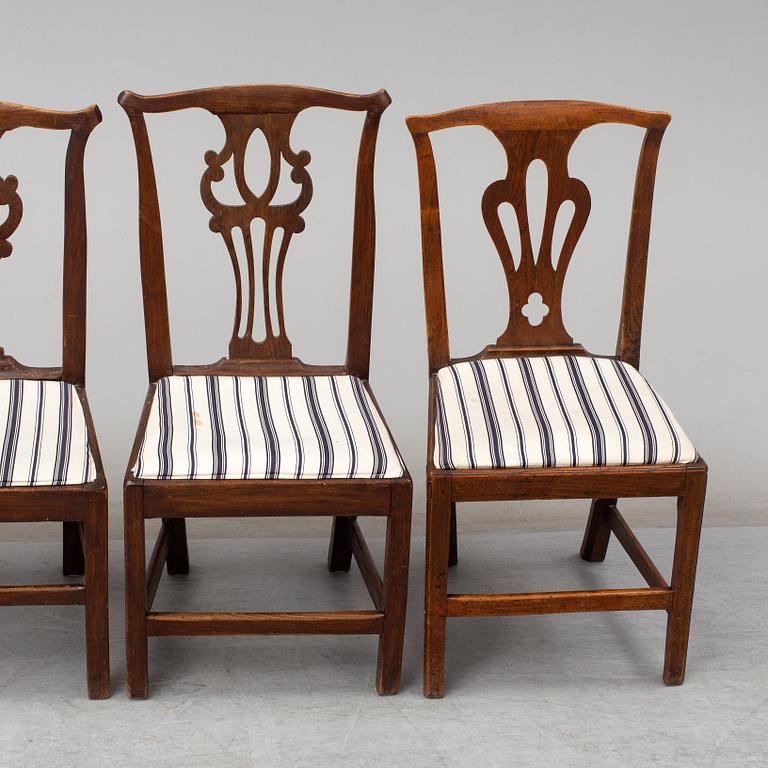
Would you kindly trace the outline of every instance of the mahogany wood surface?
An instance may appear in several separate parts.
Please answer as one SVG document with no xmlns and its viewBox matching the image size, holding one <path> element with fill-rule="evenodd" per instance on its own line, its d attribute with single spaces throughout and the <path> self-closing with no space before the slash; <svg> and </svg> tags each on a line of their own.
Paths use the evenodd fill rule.
<svg viewBox="0 0 768 768">
<path fill-rule="evenodd" d="M 622 545 L 649 586 L 664 589 L 668 588 L 667 582 L 617 508 L 615 506 L 610 508 L 609 522 L 611 531 Z"/>
<path fill-rule="evenodd" d="M 634 589 L 567 591 L 545 593 L 483 594 L 448 595 L 448 616 L 494 616 L 527 615 L 552 613 L 670 609 L 672 602 L 672 590 L 668 588 L 639 588 Z"/>
<path fill-rule="evenodd" d="M 246 635 L 342 634 L 381 634 L 383 630 L 383 614 L 375 611 L 291 612 L 269 613 L 247 612 L 191 613 L 151 612 L 147 614 L 147 633 L 152 636 Z"/>
<path fill-rule="evenodd" d="M 415 146 L 419 176 L 424 287 L 430 379 L 428 430 L 424 664 L 424 694 L 433 698 L 444 694 L 446 621 L 449 616 L 510 615 L 580 611 L 664 609 L 669 613 L 664 681 L 674 685 L 683 681 L 707 468 L 702 458 L 686 465 L 622 466 L 529 469 L 443 470 L 434 466 L 435 372 L 462 359 L 542 355 L 590 355 L 566 330 L 561 312 L 562 290 L 571 259 L 590 212 L 590 194 L 582 181 L 569 175 L 568 152 L 583 130 L 605 122 L 637 126 L 646 132 L 638 160 L 630 222 L 616 358 L 637 367 L 639 363 L 649 237 L 655 176 L 660 145 L 670 115 L 590 102 L 544 101 L 497 103 L 466 107 L 437 114 L 406 118 Z M 448 566 L 457 564 L 456 502 L 552 499 L 593 499 L 580 554 L 585 561 L 603 561 L 612 531 L 648 583 L 648 588 L 507 595 L 448 595 Z M 508 290 L 509 312 L 506 326 L 498 339 L 472 358 L 452 358 L 449 345 L 437 172 L 430 133 L 471 124 L 484 127 L 497 138 L 506 153 L 506 176 L 491 183 L 481 199 L 481 213 L 504 270 Z M 677 497 L 678 524 L 673 571 L 669 586 L 616 507 L 619 497 Z M 532 161 L 541 159 L 548 171 L 548 195 L 538 252 L 533 251 L 527 204 L 526 173 Z M 520 237 L 520 253 L 514 254 L 499 220 L 499 207 L 508 202 L 515 209 Z M 573 202 L 574 214 L 559 253 L 552 248 L 557 213 L 565 201 Z M 522 310 L 532 293 L 539 293 L 549 310 L 539 325 L 529 323 Z"/>
<path fill-rule="evenodd" d="M 84 584 L 56 584 L 52 585 L 20 585 L 0 586 L 0 605 L 5 606 L 38 605 L 84 605 L 86 598 L 86 590 Z"/>
<path fill-rule="evenodd" d="M 391 98 L 384 90 L 362 96 L 319 89 L 278 85 L 240 85 L 149 96 L 124 91 L 118 98 L 131 123 L 138 163 L 140 259 L 150 385 L 131 454 L 124 485 L 127 685 L 129 696 L 143 698 L 149 694 L 147 636 L 158 634 L 187 635 L 243 634 L 372 633 L 380 635 L 376 688 L 379 693 L 396 693 L 400 684 L 410 539 L 411 483 L 409 475 L 389 480 L 153 480 L 136 478 L 132 472 L 145 430 L 157 380 L 169 375 L 354 375 L 360 377 L 378 409 L 368 382 L 375 252 L 374 160 L 379 121 Z M 329 570 L 348 570 L 354 556 L 377 611 L 369 612 L 309 613 L 152 613 L 151 607 L 165 564 L 169 573 L 188 573 L 189 565 L 184 519 L 198 517 L 294 516 L 325 515 L 334 516 L 328 560 Z M 236 298 L 233 325 L 227 356 L 211 364 L 175 365 L 172 358 L 160 209 L 146 115 L 193 108 L 206 110 L 223 124 L 225 136 L 222 148 L 202 154 L 200 191 L 212 233 L 221 237 L 233 274 Z M 291 146 L 291 130 L 299 112 L 315 107 L 365 112 L 357 160 L 347 350 L 345 364 L 307 365 L 295 357 L 285 324 L 282 275 L 292 239 L 304 233 L 304 213 L 313 195 L 309 151 Z M 266 189 L 258 195 L 247 185 L 244 158 L 248 142 L 255 131 L 261 131 L 269 147 L 270 167 Z M 364 515 L 387 517 L 387 540 L 383 578 L 378 572 L 355 518 Z M 231 165 L 242 204 L 223 204 L 215 195 L 214 187 Z M 300 190 L 295 200 L 287 203 L 273 203 L 283 161 Z M 162 518 L 161 532 L 147 564 L 144 541 L 145 519 Z M 256 217 L 265 221 L 265 236 L 262 243 L 252 242 L 251 224 Z M 256 304 L 263 307 L 265 338 L 254 338 Z M 233 235 L 238 230 L 243 234 L 244 262 L 238 260 Z M 270 283 L 273 257 L 275 280 Z"/>
<path fill-rule="evenodd" d="M 65 163 L 63 284 L 63 329 L 62 364 L 56 367 L 35 367 L 24 365 L 0 348 L 0 379 L 59 380 L 74 385 L 85 415 L 89 444 L 96 468 L 96 479 L 88 484 L 60 486 L 0 487 L 0 522 L 28 522 L 63 521 L 63 575 L 85 575 L 85 584 L 37 585 L 0 587 L 0 605 L 50 605 L 77 604 L 85 606 L 86 663 L 89 698 L 100 699 L 110 696 L 108 623 L 107 486 L 85 389 L 86 331 L 87 238 L 84 163 L 85 148 L 91 132 L 102 118 L 96 105 L 74 112 L 62 112 L 0 102 L 0 138 L 8 131 L 25 128 L 65 130 L 70 132 Z M 22 184 L 13 176 L 0 179 L 0 204 L 9 206 L 5 221 L 0 223 L 0 259 L 10 257 L 13 252 L 12 236 L 23 222 Z"/>
<path fill-rule="evenodd" d="M 383 585 L 372 555 L 365 540 L 357 520 L 352 517 L 351 526 L 351 551 L 359 568 L 374 606 L 379 611 L 383 611 Z"/>
</svg>

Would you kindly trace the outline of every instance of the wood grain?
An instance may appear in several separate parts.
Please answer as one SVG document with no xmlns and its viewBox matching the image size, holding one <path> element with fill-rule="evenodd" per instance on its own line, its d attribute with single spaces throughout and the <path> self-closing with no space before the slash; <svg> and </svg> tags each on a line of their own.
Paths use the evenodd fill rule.
<svg viewBox="0 0 768 768">
<path fill-rule="evenodd" d="M 668 588 L 640 588 L 632 589 L 570 591 L 543 593 L 492 594 L 486 595 L 476 594 L 448 595 L 448 616 L 454 617 L 475 616 L 502 616 L 556 613 L 641 610 L 667 610 L 672 606 L 673 591 Z"/>
<path fill-rule="evenodd" d="M 22 585 L 0 586 L 0 606 L 28 606 L 51 605 L 84 605 L 86 600 L 86 589 L 84 584 L 56 584 L 52 585 Z"/>
<path fill-rule="evenodd" d="M 146 618 L 148 634 L 152 636 L 261 635 L 347 634 L 378 634 L 382 632 L 383 614 L 375 611 L 302 612 L 261 613 L 245 612 L 193 613 L 149 612 Z"/>
<path fill-rule="evenodd" d="M 291 373 L 318 372 L 294 358 L 285 325 L 282 274 L 292 237 L 304 230 L 303 212 L 312 198 L 312 184 L 307 167 L 311 159 L 308 150 L 294 151 L 289 140 L 295 117 L 305 109 L 316 107 L 366 112 L 358 154 L 352 254 L 352 270 L 346 364 L 336 370 L 368 378 L 375 252 L 375 214 L 373 176 L 376 140 L 381 115 L 391 101 L 385 90 L 362 96 L 296 86 L 245 85 L 211 88 L 145 97 L 126 90 L 117 98 L 130 120 L 136 149 L 139 180 L 139 226 L 146 337 L 150 382 L 172 373 L 197 372 L 243 375 L 278 374 L 275 363 L 285 366 Z M 222 236 L 234 275 L 236 303 L 228 357 L 213 366 L 173 367 L 161 221 L 154 166 L 144 114 L 166 113 L 191 108 L 203 108 L 220 119 L 226 132 L 223 148 L 204 153 L 205 170 L 201 182 L 201 196 L 211 216 L 210 229 Z M 244 160 L 250 137 L 259 130 L 266 139 L 270 156 L 269 180 L 263 193 L 255 195 L 247 182 Z M 289 164 L 292 180 L 301 187 L 296 199 L 288 204 L 273 203 L 280 179 L 281 160 Z M 214 185 L 222 180 L 230 163 L 234 170 L 234 181 L 243 204 L 223 204 L 215 195 Z M 256 295 L 260 291 L 265 333 L 262 339 L 254 338 Z M 265 236 L 260 246 L 252 241 L 251 224 L 256 217 L 265 221 Z M 274 284 L 270 280 L 273 245 L 278 245 Z M 239 255 L 234 232 L 242 232 L 244 252 Z M 271 304 L 276 305 L 276 316 L 272 315 Z"/>
</svg>

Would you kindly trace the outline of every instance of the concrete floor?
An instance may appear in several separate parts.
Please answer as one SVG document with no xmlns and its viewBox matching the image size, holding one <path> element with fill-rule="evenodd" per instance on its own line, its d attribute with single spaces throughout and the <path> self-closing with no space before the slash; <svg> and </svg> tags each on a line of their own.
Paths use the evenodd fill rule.
<svg viewBox="0 0 768 768">
<path fill-rule="evenodd" d="M 78 608 L 3 608 L 0 614 L 0 766 L 98 766 L 223 767 L 236 766 L 420 766 L 618 766 L 742 767 L 768 765 L 768 603 L 766 596 L 768 528 L 705 528 L 686 684 L 666 689 L 661 682 L 664 630 L 663 614 L 603 614 L 450 621 L 446 698 L 432 702 L 421 697 L 422 535 L 415 530 L 411 596 L 402 690 L 399 696 L 380 698 L 372 691 L 377 639 L 370 637 L 160 638 L 150 641 L 151 699 L 129 702 L 124 691 L 120 541 L 112 544 L 112 669 L 114 692 L 110 701 L 89 702 L 84 695 L 82 611 Z M 306 609 L 367 608 L 368 598 L 358 573 L 329 575 L 323 566 L 327 539 L 310 531 L 292 538 L 242 536 L 234 539 L 190 540 L 193 571 L 188 577 L 163 578 L 156 604 L 158 609 Z M 640 577 L 615 541 L 604 564 L 587 564 L 578 559 L 579 532 L 511 533 L 467 533 L 460 542 L 460 563 L 451 576 L 454 591 L 504 591 L 637 585 Z M 0 583 L 58 581 L 58 545 L 15 541 L 0 545 Z M 653 528 L 638 533 L 665 573 L 671 557 L 672 530 Z M 381 556 L 380 528 L 368 527 L 375 555 Z"/>
</svg>

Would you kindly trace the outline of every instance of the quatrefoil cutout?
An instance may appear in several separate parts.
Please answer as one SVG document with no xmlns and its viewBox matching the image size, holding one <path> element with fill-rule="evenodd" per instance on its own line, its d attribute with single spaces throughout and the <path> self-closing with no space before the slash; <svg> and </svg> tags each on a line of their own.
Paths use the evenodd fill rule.
<svg viewBox="0 0 768 768">
<path fill-rule="evenodd" d="M 548 305 L 544 303 L 540 293 L 534 292 L 529 295 L 527 302 L 521 309 L 521 313 L 528 321 L 531 326 L 539 326 L 543 321 L 544 317 L 549 314 L 550 309 Z"/>
</svg>

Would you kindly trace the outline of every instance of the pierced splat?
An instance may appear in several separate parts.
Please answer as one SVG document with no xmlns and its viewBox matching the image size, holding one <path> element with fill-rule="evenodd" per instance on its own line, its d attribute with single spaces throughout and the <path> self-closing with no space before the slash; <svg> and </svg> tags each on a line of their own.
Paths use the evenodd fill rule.
<svg viewBox="0 0 768 768">
<path fill-rule="evenodd" d="M 532 293 L 529 297 L 527 303 L 521 308 L 521 314 L 526 317 L 529 323 L 533 326 L 540 325 L 544 318 L 549 312 L 549 308 L 542 300 L 540 293 Z"/>
<path fill-rule="evenodd" d="M 18 184 L 17 178 L 11 175 L 6 178 L 0 177 L 0 206 L 7 206 L 7 211 L 4 219 L 0 219 L 0 258 L 6 258 L 12 253 L 13 247 L 9 240 L 17 229 L 22 218 L 23 207 L 21 199 L 17 192 Z"/>
<path fill-rule="evenodd" d="M 293 235 L 304 231 L 305 223 L 302 214 L 312 198 L 312 182 L 306 168 L 311 159 L 308 151 L 294 152 L 290 146 L 290 133 L 297 114 L 219 114 L 227 135 L 224 146 L 220 151 L 208 151 L 204 157 L 207 167 L 201 181 L 201 196 L 206 207 L 212 214 L 209 224 L 211 230 L 222 235 L 230 257 L 235 277 L 236 301 L 233 332 L 229 348 L 230 358 L 249 360 L 291 358 L 291 344 L 285 332 L 282 282 L 285 259 Z M 268 181 L 262 193 L 256 195 L 248 184 L 245 171 L 245 156 L 251 136 L 258 130 L 262 132 L 269 148 L 270 165 Z M 214 193 L 213 184 L 223 181 L 230 160 L 236 188 L 243 202 L 233 205 L 222 203 Z M 292 168 L 290 178 L 300 189 L 295 199 L 287 203 L 274 202 L 280 183 L 282 159 Z M 256 218 L 262 219 L 265 225 L 261 253 L 261 269 L 258 275 L 251 225 Z M 260 280 L 261 285 L 265 335 L 263 339 L 254 339 L 257 284 Z M 245 269 L 241 266 L 233 231 L 239 228 L 242 234 Z M 282 232 L 276 257 L 272 253 L 277 230 Z"/>
<path fill-rule="evenodd" d="M 492 131 L 505 148 L 508 164 L 507 177 L 491 184 L 483 195 L 482 210 L 484 221 L 501 259 L 508 287 L 510 310 L 508 325 L 497 341 L 498 347 L 553 345 L 571 345 L 574 341 L 564 328 L 561 311 L 562 289 L 569 262 L 589 216 L 591 201 L 588 190 L 582 181 L 570 177 L 568 171 L 568 154 L 580 130 L 548 131 L 500 131 Z M 542 160 L 547 169 L 548 181 L 544 220 L 538 250 L 534 252 L 528 207 L 527 172 L 534 160 Z M 520 239 L 520 254 L 514 254 L 499 217 L 499 207 L 509 202 L 515 210 Z M 552 251 L 558 211 L 567 200 L 573 203 L 573 215 L 558 253 Z M 536 314 L 537 323 L 531 322 L 529 298 L 537 294 L 539 305 L 547 306 L 548 312 Z"/>
</svg>

